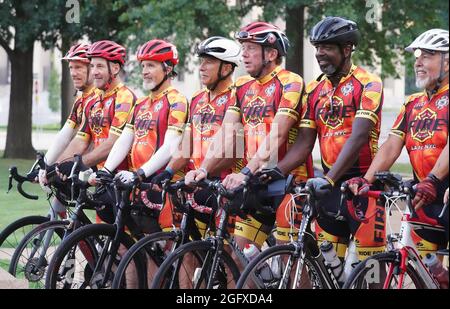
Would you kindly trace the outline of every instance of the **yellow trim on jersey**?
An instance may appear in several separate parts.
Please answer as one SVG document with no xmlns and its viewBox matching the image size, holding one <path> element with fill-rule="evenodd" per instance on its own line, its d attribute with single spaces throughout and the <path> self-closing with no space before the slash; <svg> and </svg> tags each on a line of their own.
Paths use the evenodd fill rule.
<svg viewBox="0 0 450 309">
<path fill-rule="evenodd" d="M 240 221 L 236 221 L 235 226 L 234 235 L 240 236 L 254 242 L 260 246 L 262 246 L 268 235 L 260 228 L 264 225 L 251 216 L 248 216 L 247 219 Z"/>
<path fill-rule="evenodd" d="M 277 226 L 276 228 L 275 237 L 276 240 L 286 242 L 291 240 L 291 234 L 294 241 L 298 239 L 298 230 L 296 229 L 292 229 L 289 227 L 281 227 Z"/>
<path fill-rule="evenodd" d="M 265 84 L 266 83 L 275 77 L 282 69 L 280 66 L 276 66 L 274 70 L 268 74 L 263 77 L 259 79 L 257 79 L 257 82 L 261 84 Z"/>
<path fill-rule="evenodd" d="M 73 129 L 75 129 L 77 125 L 77 123 L 69 119 L 67 119 L 66 122 L 67 126 L 68 125 Z"/>
<path fill-rule="evenodd" d="M 294 119 L 296 121 L 297 121 L 299 117 L 299 113 L 296 111 L 290 108 L 279 108 L 275 116 L 278 115 L 278 114 L 287 116 Z"/>
<path fill-rule="evenodd" d="M 127 123 L 124 129 L 124 131 L 128 130 L 129 131 L 132 133 L 134 133 L 135 129 L 134 131 L 134 125 Z"/>
<path fill-rule="evenodd" d="M 174 131 L 179 134 L 181 135 L 183 132 L 184 131 L 183 128 L 182 128 L 175 126 L 168 126 L 167 129 L 168 130 Z"/>
<path fill-rule="evenodd" d="M 397 136 L 398 137 L 403 140 L 405 139 L 406 135 L 403 131 L 399 130 L 391 129 L 391 132 L 390 130 L 389 135 Z"/>
<path fill-rule="evenodd" d="M 239 107 L 235 106 L 230 106 L 229 108 L 228 106 L 227 113 L 228 111 L 239 114 L 240 116 L 241 112 L 241 109 Z"/>
<path fill-rule="evenodd" d="M 91 137 L 90 135 L 84 132 L 80 132 L 81 131 L 77 132 L 77 133 L 76 137 L 80 138 L 86 141 L 89 141 Z"/>
<path fill-rule="evenodd" d="M 302 119 L 300 122 L 300 123 L 299 127 L 303 127 L 307 128 L 316 129 L 317 127 L 315 121 L 307 119 Z"/>
<path fill-rule="evenodd" d="M 116 127 L 112 126 L 111 125 L 110 130 L 109 132 L 115 135 L 120 136 L 122 134 L 122 130 Z"/>
<path fill-rule="evenodd" d="M 355 118 L 365 118 L 370 120 L 375 124 L 377 124 L 379 120 L 378 115 L 372 111 L 366 110 L 357 110 L 356 115 L 355 113 Z"/>
</svg>

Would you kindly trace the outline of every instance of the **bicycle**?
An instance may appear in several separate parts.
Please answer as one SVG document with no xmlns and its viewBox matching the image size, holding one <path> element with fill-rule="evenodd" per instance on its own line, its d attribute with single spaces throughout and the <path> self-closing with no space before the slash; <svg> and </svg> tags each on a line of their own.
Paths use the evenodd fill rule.
<svg viewBox="0 0 450 309">
<path fill-rule="evenodd" d="M 216 194 L 218 209 L 216 214 L 219 218 L 219 222 L 216 230 L 216 235 L 210 236 L 202 240 L 190 242 L 181 246 L 168 256 L 155 275 L 151 288 L 156 289 L 167 288 L 171 289 L 184 288 L 198 289 L 203 288 L 209 289 L 213 288 L 217 289 L 234 288 L 240 276 L 240 272 L 236 263 L 225 248 L 225 242 L 227 242 L 231 250 L 242 265 L 247 265 L 249 261 L 237 244 L 234 238 L 227 230 L 227 224 L 229 216 L 236 215 L 245 218 L 245 202 L 239 206 L 233 205 L 232 201 L 238 191 L 227 191 L 219 181 L 204 180 L 204 184 Z M 253 185 L 251 179 L 243 187 L 243 200 L 245 201 L 250 187 Z M 274 210 L 270 207 L 266 206 L 262 206 L 260 210 L 274 215 Z M 269 241 L 268 246 L 272 245 Z"/>
<path fill-rule="evenodd" d="M 291 234 L 289 243 L 274 246 L 263 251 L 254 259 L 248 264 L 242 273 L 236 286 L 237 289 L 247 288 L 260 289 L 296 289 L 304 287 L 320 289 L 340 289 L 340 284 L 332 269 L 326 263 L 317 245 L 317 240 L 311 230 L 310 226 L 313 220 L 319 216 L 324 216 L 334 220 L 340 217 L 339 211 L 337 214 L 327 212 L 320 207 L 320 203 L 314 196 L 314 192 L 304 184 L 300 184 L 291 188 L 287 192 L 293 193 L 293 199 L 298 198 L 306 199 L 301 208 L 302 217 L 298 231 L 298 237 L 296 241 Z M 265 279 L 262 269 L 269 267 L 272 275 Z M 293 220 L 291 220 L 291 231 L 295 230 Z M 292 207 L 291 211 L 295 212 L 295 207 Z"/>
<path fill-rule="evenodd" d="M 145 265 L 152 264 L 158 269 L 169 254 L 182 245 L 190 241 L 200 240 L 202 237 L 195 224 L 194 217 L 194 211 L 191 207 L 185 196 L 186 192 L 192 191 L 192 188 L 185 186 L 184 181 L 181 180 L 172 184 L 168 182 L 164 183 L 162 187 L 162 194 L 163 200 L 162 205 L 165 205 L 167 193 L 171 194 L 175 211 L 182 213 L 182 218 L 180 228 L 173 227 L 173 230 L 166 232 L 158 232 L 149 235 L 140 240 L 131 247 L 123 257 L 117 269 L 112 286 L 115 289 L 125 286 L 126 276 L 127 271 L 130 267 L 134 267 L 133 261 L 136 256 L 143 256 L 148 261 Z M 144 288 L 148 288 L 147 282 L 151 283 L 154 278 L 147 278 Z M 205 186 L 202 182 L 199 186 Z M 145 272 L 149 275 L 149 269 Z"/>
<path fill-rule="evenodd" d="M 440 288 L 439 284 L 424 264 L 419 255 L 412 240 L 411 233 L 411 229 L 420 228 L 444 231 L 444 228 L 431 221 L 425 216 L 422 209 L 416 212 L 412 206 L 411 202 L 414 195 L 413 182 L 403 182 L 400 176 L 393 175 L 388 172 L 382 172 L 375 175 L 377 179 L 385 183 L 388 188 L 384 191 L 377 191 L 371 190 L 367 192 L 367 196 L 379 199 L 385 203 L 386 213 L 390 213 L 393 207 L 402 213 L 402 219 L 400 233 L 389 233 L 387 239 L 387 252 L 374 255 L 361 262 L 351 273 L 343 287 L 348 289 L 377 288 L 381 288 L 385 289 L 394 288 L 401 289 L 405 288 L 434 289 Z M 403 213 L 398 204 L 399 201 L 406 201 L 406 208 Z M 440 217 L 444 214 L 445 210 L 448 206 L 448 202 L 441 212 Z M 387 225 L 390 230 L 389 218 L 387 219 Z"/>
<path fill-rule="evenodd" d="M 89 184 L 78 177 L 81 156 L 76 155 L 74 159 L 74 165 L 68 179 L 72 181 L 72 190 L 71 198 L 67 203 L 68 206 L 74 206 L 74 211 L 69 207 L 66 208 L 69 215 L 69 219 L 58 220 L 54 218 L 37 226 L 26 235 L 19 244 L 13 254 L 9 268 L 9 272 L 16 277 L 23 277 L 28 280 L 30 287 L 37 288 L 44 288 L 45 276 L 48 264 L 58 245 L 75 230 L 81 227 L 92 223 L 84 211 L 88 209 L 92 210 L 102 206 L 102 202 L 96 202 L 94 197 L 88 190 Z M 105 185 L 109 183 L 110 179 L 100 179 L 99 182 Z M 77 195 L 76 201 L 73 199 Z"/>
<path fill-rule="evenodd" d="M 8 269 L 14 250 L 24 237 L 32 230 L 40 224 L 58 219 L 58 216 L 50 205 L 48 213 L 46 216 L 38 215 L 27 216 L 19 219 L 11 223 L 4 229 L 0 233 L 0 250 L 1 258 L 0 267 Z M 31 200 L 38 200 L 38 196 L 27 193 L 23 188 L 23 185 L 28 182 L 33 183 L 40 168 L 45 168 L 44 155 L 40 153 L 37 153 L 37 158 L 26 176 L 20 175 L 15 165 L 9 168 L 9 180 L 7 193 L 9 193 L 13 187 L 13 180 L 17 181 L 17 191 L 24 197 Z M 55 187 L 50 183 L 49 187 L 51 191 L 47 193 L 48 197 L 47 199 L 50 204 L 50 199 L 54 196 L 65 205 L 67 205 L 65 201 L 67 197 L 61 193 L 59 189 Z"/>
<path fill-rule="evenodd" d="M 113 224 L 91 224 L 80 228 L 71 233 L 57 248 L 49 264 L 45 284 L 46 289 L 66 288 L 110 288 L 114 278 L 114 274 L 123 255 L 122 249 L 128 250 L 135 243 L 134 238 L 141 239 L 143 234 L 131 219 L 130 214 L 134 203 L 129 200 L 131 194 L 134 202 L 137 183 L 125 184 L 121 183 L 119 179 L 114 179 L 112 186 L 114 187 L 116 204 L 114 208 L 115 214 L 115 220 Z M 138 256 L 134 259 L 135 269 L 129 276 L 133 277 L 131 282 L 137 282 L 137 288 L 143 288 L 145 284 L 145 261 L 142 257 Z M 131 235 L 127 234 L 126 227 L 128 227 Z M 146 187 L 142 183 L 140 187 Z"/>
</svg>

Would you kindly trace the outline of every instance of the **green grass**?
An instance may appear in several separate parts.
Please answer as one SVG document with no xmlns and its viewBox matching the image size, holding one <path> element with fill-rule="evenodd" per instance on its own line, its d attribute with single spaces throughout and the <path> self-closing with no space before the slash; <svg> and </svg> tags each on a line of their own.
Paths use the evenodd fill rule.
<svg viewBox="0 0 450 309">
<path fill-rule="evenodd" d="M 62 128 L 61 127 L 60 123 L 54 123 L 52 124 L 47 124 L 42 126 L 38 126 L 34 125 L 32 127 L 33 130 L 41 129 L 45 131 L 58 131 Z M 1 126 L 0 127 L 0 131 L 5 131 L 7 130 L 7 126 L 3 125 Z"/>
<path fill-rule="evenodd" d="M 7 225 L 15 220 L 28 215 L 46 215 L 49 207 L 45 194 L 41 189 L 38 184 L 34 184 L 28 183 L 24 184 L 23 189 L 30 194 L 39 196 L 39 200 L 30 200 L 25 198 L 17 192 L 16 182 L 13 180 L 13 187 L 7 195 L 8 183 L 9 167 L 14 165 L 17 166 L 19 174 L 23 175 L 26 174 L 34 162 L 34 160 L 10 159 L 6 159 L 0 158 L 0 231 Z"/>
</svg>

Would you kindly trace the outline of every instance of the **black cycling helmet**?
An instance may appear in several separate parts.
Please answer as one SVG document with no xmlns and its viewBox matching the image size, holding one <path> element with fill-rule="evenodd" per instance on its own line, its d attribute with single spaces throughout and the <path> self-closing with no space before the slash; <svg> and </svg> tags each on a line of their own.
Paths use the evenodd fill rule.
<svg viewBox="0 0 450 309">
<path fill-rule="evenodd" d="M 310 41 L 313 45 L 321 43 L 328 44 L 336 44 L 340 45 L 350 43 L 356 46 L 358 43 L 360 36 L 357 24 L 355 22 L 339 17 L 331 17 L 329 16 L 319 22 L 315 25 L 311 31 L 310 37 Z"/>
</svg>

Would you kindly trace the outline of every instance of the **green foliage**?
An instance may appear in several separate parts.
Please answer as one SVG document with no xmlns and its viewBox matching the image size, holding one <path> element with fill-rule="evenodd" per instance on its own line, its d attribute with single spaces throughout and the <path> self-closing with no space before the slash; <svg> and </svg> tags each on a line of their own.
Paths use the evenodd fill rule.
<svg viewBox="0 0 450 309">
<path fill-rule="evenodd" d="M 48 101 L 50 110 L 54 112 L 55 112 L 59 111 L 61 106 L 60 77 L 54 65 L 54 61 L 52 59 L 51 66 L 51 67 L 49 79 L 49 85 L 48 89 L 49 93 L 49 97 Z"/>
<path fill-rule="evenodd" d="M 243 1 L 248 5 L 258 5 L 264 8 L 264 19 L 273 20 L 280 16 L 284 16 L 287 9 L 294 8 L 304 4 L 308 7 L 308 11 L 305 34 L 308 35 L 311 28 L 325 16 L 339 16 L 353 20 L 357 22 L 362 34 L 362 40 L 354 55 L 355 61 L 368 66 L 372 66 L 381 60 L 383 77 L 390 76 L 399 76 L 402 63 L 412 56 L 405 55 L 404 48 L 423 32 L 432 28 L 441 28 L 448 29 L 449 25 L 448 17 L 449 5 L 447 1 L 437 0 L 420 1 L 402 0 L 349 0 L 345 1 L 337 0 L 310 1 L 306 0 L 287 0 L 254 1 Z M 381 18 L 377 19 L 377 15 L 370 12 L 378 4 L 381 10 Z M 407 76 L 411 75 L 411 68 L 407 68 Z M 406 87 L 413 91 L 414 86 L 410 84 Z M 372 22 L 371 17 L 375 17 L 376 22 Z"/>
</svg>

